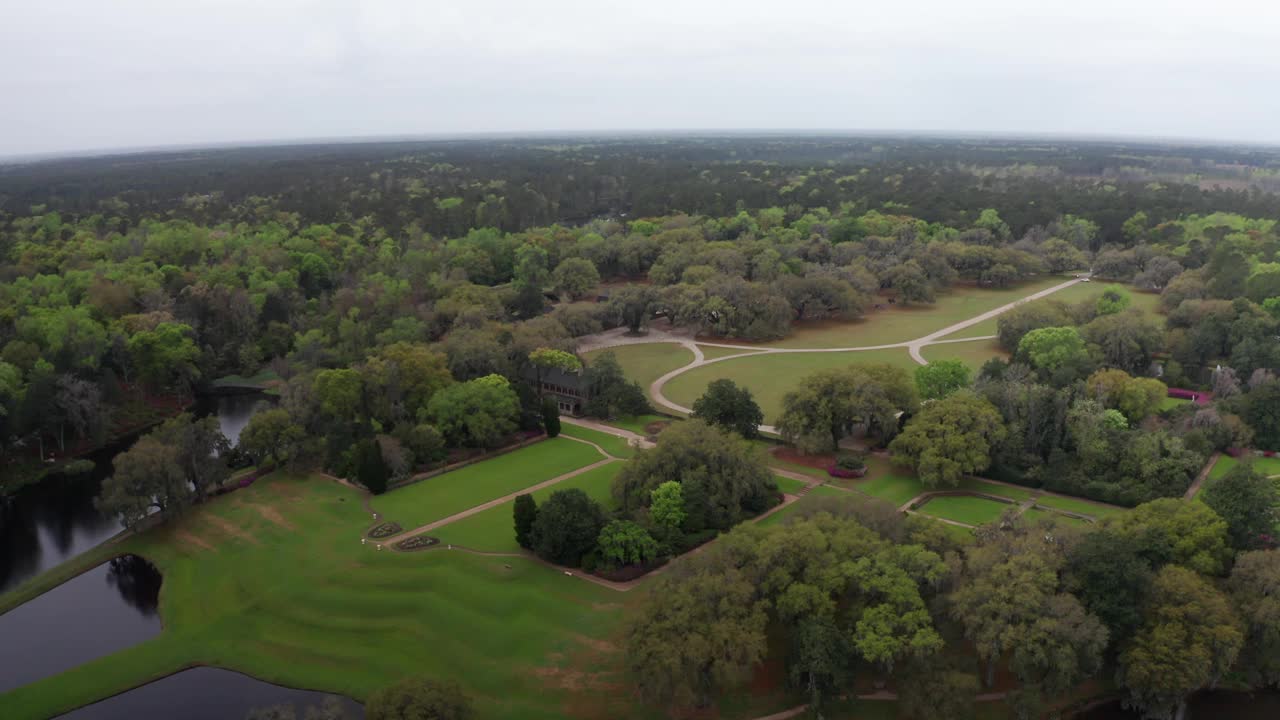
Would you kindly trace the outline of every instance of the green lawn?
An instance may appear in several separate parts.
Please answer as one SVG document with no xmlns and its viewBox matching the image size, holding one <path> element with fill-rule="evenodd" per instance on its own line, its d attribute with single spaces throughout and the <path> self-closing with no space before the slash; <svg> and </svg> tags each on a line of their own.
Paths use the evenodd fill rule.
<svg viewBox="0 0 1280 720">
<path fill-rule="evenodd" d="M 441 527 L 433 533 L 442 543 L 460 545 L 468 548 L 492 552 L 519 552 L 519 547 L 515 541 L 513 519 L 513 501 L 489 509 Z M 575 488 L 584 490 L 590 496 L 609 508 L 613 507 L 611 495 L 611 483 L 623 466 L 623 462 L 614 462 L 589 471 L 533 493 L 533 497 L 539 503 L 543 503 L 554 491 Z"/>
<path fill-rule="evenodd" d="M 711 381 L 722 378 L 730 379 L 750 389 L 764 413 L 766 424 L 775 425 L 781 412 L 783 396 L 794 388 L 800 377 L 821 369 L 841 368 L 860 363 L 888 362 L 912 371 L 917 366 L 904 348 L 875 351 L 812 353 L 758 354 L 725 360 L 700 367 L 679 375 L 665 385 L 664 394 L 671 400 L 690 408 Z"/>
<path fill-rule="evenodd" d="M 682 345 L 675 343 L 641 343 L 592 351 L 584 355 L 588 364 L 605 351 L 613 353 L 626 376 L 639 384 L 647 395 L 650 383 L 665 373 L 693 362 L 694 354 Z"/>
<path fill-rule="evenodd" d="M 1033 507 L 1027 509 L 1021 516 L 1028 521 L 1037 522 L 1046 518 L 1056 520 L 1054 521 L 1080 526 L 1084 526 L 1090 524 L 1088 522 L 1074 517 Z"/>
<path fill-rule="evenodd" d="M 773 475 L 774 479 L 780 491 L 787 494 L 796 494 L 808 484 L 799 480 L 779 475 Z"/>
<path fill-rule="evenodd" d="M 703 353 L 704 358 L 711 359 L 723 357 L 750 353 L 754 351 L 732 348 L 726 348 L 700 344 L 699 346 Z"/>
<path fill-rule="evenodd" d="M 826 485 L 814 488 L 810 493 L 788 506 L 760 521 L 761 526 L 767 526 L 781 523 L 800 509 L 812 506 L 821 502 L 820 498 L 835 497 L 858 498 L 858 494 Z"/>
<path fill-rule="evenodd" d="M 1031 498 L 1034 492 L 1029 488 L 1001 484 L 977 478 L 965 478 L 958 486 L 958 488 L 1006 498 L 1019 502 Z"/>
<path fill-rule="evenodd" d="M 1208 476 L 1208 480 L 1215 480 L 1220 478 L 1242 462 L 1251 462 L 1254 470 L 1266 476 L 1280 475 L 1280 457 L 1266 457 L 1250 455 L 1246 456 L 1242 459 L 1236 459 L 1224 453 L 1220 455 L 1217 461 Z"/>
<path fill-rule="evenodd" d="M 625 438 L 605 432 L 570 424 L 566 422 L 562 422 L 560 435 L 589 441 L 601 446 L 607 452 L 615 457 L 626 459 L 634 456 L 636 449 L 630 445 Z"/>
<path fill-rule="evenodd" d="M 963 342 L 929 345 L 922 348 L 921 353 L 926 360 L 930 362 L 953 359 L 961 360 L 972 370 L 975 378 L 982 365 L 994 357 L 1008 358 L 1009 354 L 1003 351 L 995 340 L 975 340 L 970 342 Z"/>
<path fill-rule="evenodd" d="M 873 455 L 867 459 L 868 473 L 864 478 L 845 480 L 830 479 L 831 482 L 840 484 L 883 499 L 892 503 L 896 506 L 900 506 L 926 490 L 920 480 L 912 475 L 909 468 L 892 466 L 887 460 Z"/>
<path fill-rule="evenodd" d="M 669 416 L 654 414 L 645 414 L 647 415 L 625 416 L 605 421 L 610 425 L 627 430 L 643 436 L 646 435 L 646 426 L 654 422 L 670 422 L 675 419 Z"/>
<path fill-rule="evenodd" d="M 475 700 L 479 718 L 563 718 L 570 704 L 595 717 L 633 717 L 641 713 L 628 693 L 599 693 L 602 684 L 621 682 L 620 654 L 613 650 L 625 606 L 639 599 L 642 593 L 619 593 L 564 575 L 522 558 L 488 557 L 438 550 L 413 553 L 380 552 L 358 541 L 369 520 L 355 491 L 324 479 L 273 476 L 251 487 L 210 501 L 170 525 L 123 542 L 117 550 L 139 553 L 154 562 L 164 574 L 160 611 L 165 629 L 157 638 L 0 696 L 5 720 L 36 720 L 57 714 L 199 663 L 225 667 L 279 684 L 341 693 L 363 700 L 375 689 L 411 673 L 458 681 Z M 0 607 L 8 607 L 13 594 L 0 598 Z"/>
<path fill-rule="evenodd" d="M 870 310 L 863 320 L 848 322 L 813 322 L 796 325 L 788 338 L 770 343 L 762 343 L 760 347 L 813 348 L 871 346 L 904 342 L 918 338 L 1014 301 L 1033 293 L 1063 282 L 1068 278 L 1060 276 L 1044 276 L 1013 288 L 995 289 L 960 286 L 940 295 L 933 305 L 889 306 L 880 311 Z"/>
<path fill-rule="evenodd" d="M 1052 294 L 1040 301 L 1056 300 L 1071 304 L 1098 297 L 1106 286 L 1113 283 L 1097 282 L 1079 283 Z M 1151 316 L 1157 315 L 1159 310 L 1159 294 L 1139 292 L 1130 287 L 1126 287 L 1132 298 L 1131 308 L 1138 309 Z M 997 331 L 998 316 L 997 316 L 948 336 L 947 339 L 967 337 L 978 337 L 995 335 Z M 1060 281 L 1069 278 L 1060 275 Z"/>
<path fill-rule="evenodd" d="M 1094 503 L 1081 499 L 1061 497 L 1045 494 L 1036 499 L 1036 504 L 1045 507 L 1090 515 L 1100 519 L 1107 516 L 1123 513 L 1127 509 L 1120 507 Z"/>
<path fill-rule="evenodd" d="M 599 452 L 587 445 L 562 438 L 555 438 L 394 490 L 373 500 L 373 507 L 387 519 L 398 522 L 407 529 L 429 523 L 603 459 Z"/>
<path fill-rule="evenodd" d="M 964 496 L 942 496 L 929 499 L 917 510 L 921 513 L 977 526 L 984 525 L 999 519 L 1004 512 L 1016 506 L 980 497 Z"/>
<path fill-rule="evenodd" d="M 1159 408 L 1160 411 L 1164 411 L 1176 409 L 1194 401 L 1187 399 L 1170 397 L 1166 397 L 1160 401 Z"/>
</svg>

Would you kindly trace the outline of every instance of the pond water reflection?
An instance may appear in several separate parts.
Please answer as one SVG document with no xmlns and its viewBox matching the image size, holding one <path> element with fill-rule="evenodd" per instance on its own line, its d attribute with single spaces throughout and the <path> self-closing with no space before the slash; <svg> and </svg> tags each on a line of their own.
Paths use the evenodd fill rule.
<svg viewBox="0 0 1280 720">
<path fill-rule="evenodd" d="M 350 699 L 317 692 L 291 689 L 263 682 L 245 675 L 222 669 L 202 667 L 182 672 L 61 716 L 58 720 L 139 720 L 149 718 L 182 718 L 186 720 L 244 720 L 254 710 L 278 710 L 276 714 L 258 712 L 257 717 L 285 720 L 293 718 L 300 720 L 357 720 L 363 717 L 363 707 Z"/>
<path fill-rule="evenodd" d="M 124 556 L 99 566 L 0 616 L 0 693 L 63 671 L 97 658 L 134 645 L 158 634 L 162 630 L 157 608 L 161 579 L 160 573 L 148 562 L 135 556 Z"/>
</svg>

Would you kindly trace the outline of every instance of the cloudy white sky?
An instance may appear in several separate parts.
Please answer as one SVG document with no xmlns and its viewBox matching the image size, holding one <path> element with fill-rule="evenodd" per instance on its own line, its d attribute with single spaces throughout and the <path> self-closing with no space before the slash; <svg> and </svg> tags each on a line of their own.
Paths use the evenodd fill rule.
<svg viewBox="0 0 1280 720">
<path fill-rule="evenodd" d="M 1269 0 L 875 0 L 627 0 L 0 0 L 0 156 L 91 149 L 328 137 L 573 130 L 740 129 L 858 129 L 1137 135 L 1280 142 L 1280 4 Z"/>
</svg>

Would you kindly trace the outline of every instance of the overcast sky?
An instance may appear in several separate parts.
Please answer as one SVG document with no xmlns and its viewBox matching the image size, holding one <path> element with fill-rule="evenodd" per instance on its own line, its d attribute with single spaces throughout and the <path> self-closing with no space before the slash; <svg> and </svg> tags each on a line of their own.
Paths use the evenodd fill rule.
<svg viewBox="0 0 1280 720">
<path fill-rule="evenodd" d="M 719 0 L 156 0 L 6 0 L 0 17 L 0 155 L 166 145 L 351 136 L 575 130 L 736 129 L 857 129 L 1136 135 L 1280 142 L 1280 4 L 1269 0 L 935 0 Z"/>
</svg>

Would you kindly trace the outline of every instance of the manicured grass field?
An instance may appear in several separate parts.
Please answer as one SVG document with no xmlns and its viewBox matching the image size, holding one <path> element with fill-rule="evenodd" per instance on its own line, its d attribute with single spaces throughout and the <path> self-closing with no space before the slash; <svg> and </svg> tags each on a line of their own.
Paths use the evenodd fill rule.
<svg viewBox="0 0 1280 720">
<path fill-rule="evenodd" d="M 933 305 L 888 306 L 882 311 L 871 310 L 864 319 L 852 322 L 816 322 L 797 325 L 789 337 L 772 343 L 761 343 L 761 347 L 813 348 L 871 346 L 904 342 L 918 338 L 1068 280 L 1060 276 L 1045 276 L 1012 288 L 992 289 L 963 286 L 939 295 Z"/>
<path fill-rule="evenodd" d="M 640 598 L 642 593 L 619 593 L 565 576 L 522 558 L 488 557 L 438 550 L 413 553 L 379 552 L 358 540 L 369 520 L 355 491 L 324 479 L 272 476 L 247 489 L 212 500 L 174 523 L 123 542 L 117 551 L 141 553 L 164 573 L 160 610 L 165 627 L 160 637 L 0 696 L 5 720 L 34 720 L 51 716 L 198 663 L 226 667 L 278 684 L 341 693 L 362 700 L 374 690 L 408 674 L 421 674 L 458 681 L 474 699 L 479 718 L 564 718 L 568 707 L 587 717 L 636 717 L 630 694 L 601 692 L 604 683 L 621 682 L 619 653 L 614 650 L 624 607 Z"/>
<path fill-rule="evenodd" d="M 1208 480 L 1215 480 L 1220 478 L 1242 462 L 1247 462 L 1251 460 L 1254 470 L 1267 476 L 1280 475 L 1280 457 L 1272 457 L 1248 456 L 1243 459 L 1237 459 L 1225 454 L 1220 455 L 1217 461 L 1208 476 Z"/>
<path fill-rule="evenodd" d="M 815 353 L 760 354 L 726 360 L 697 368 L 676 377 L 665 385 L 664 394 L 673 401 L 688 407 L 703 393 L 710 382 L 722 378 L 728 378 L 750 389 L 764 413 L 766 424 L 775 425 L 781 412 L 783 396 L 793 389 L 802 376 L 821 369 L 841 368 L 862 363 L 888 362 L 902 367 L 910 371 L 917 367 L 904 348 L 875 351 Z"/>
<path fill-rule="evenodd" d="M 996 521 L 1006 511 L 1016 506 L 984 498 L 968 496 L 942 496 L 929 499 L 918 509 L 920 513 L 977 526 Z"/>
<path fill-rule="evenodd" d="M 1008 485 L 992 482 L 977 478 L 965 478 L 957 487 L 963 489 L 1006 498 L 1020 502 L 1031 498 L 1034 492 L 1029 488 Z"/>
<path fill-rule="evenodd" d="M 1170 397 L 1166 397 L 1160 401 L 1158 409 L 1161 411 L 1173 410 L 1183 406 L 1194 401 L 1186 399 Z"/>
<path fill-rule="evenodd" d="M 1090 299 L 1096 299 L 1111 282 L 1078 283 L 1035 302 L 1055 300 L 1071 304 Z M 1149 316 L 1157 317 L 1159 309 L 1159 294 L 1140 292 L 1130 287 L 1126 287 L 1132 298 L 1131 307 L 1142 311 Z M 997 333 L 998 316 L 961 330 L 946 337 L 946 339 L 989 336 Z M 1069 279 L 1064 276 L 1062 280 Z"/>
<path fill-rule="evenodd" d="M 588 363 L 604 352 L 613 352 L 626 377 L 638 383 L 647 394 L 650 383 L 665 373 L 688 364 L 694 360 L 694 354 L 682 345 L 675 343 L 641 343 L 643 344 L 626 345 L 589 352 L 585 357 Z"/>
<path fill-rule="evenodd" d="M 519 552 L 520 548 L 514 540 L 513 501 L 492 508 L 441 527 L 432 533 L 441 542 L 489 552 Z M 623 462 L 614 462 L 589 471 L 533 493 L 534 500 L 542 504 L 554 491 L 574 488 L 581 489 L 608 508 L 612 508 L 611 483 L 623 466 Z"/>
<path fill-rule="evenodd" d="M 703 352 L 704 358 L 711 359 L 753 352 L 753 351 L 734 348 L 717 347 L 708 345 L 699 345 Z"/>
<path fill-rule="evenodd" d="M 553 438 L 515 451 L 394 490 L 373 500 L 373 507 L 386 519 L 398 522 L 407 529 L 429 523 L 603 459 L 599 452 L 587 445 L 562 438 Z"/>
<path fill-rule="evenodd" d="M 925 489 L 919 479 L 913 476 L 908 468 L 892 466 L 887 460 L 877 456 L 867 458 L 868 473 L 864 478 L 843 480 L 831 479 L 830 481 L 891 502 L 896 506 L 900 506 L 920 494 Z"/>
<path fill-rule="evenodd" d="M 819 498 L 834 497 L 857 498 L 858 494 L 830 486 L 818 486 L 805 496 L 788 506 L 760 521 L 760 525 L 767 526 L 781 523 L 800 509 L 814 505 L 820 502 Z"/>
<path fill-rule="evenodd" d="M 608 419 L 607 424 L 623 429 L 628 430 L 642 436 L 647 435 L 646 428 L 649 424 L 656 422 L 672 422 L 673 418 L 668 416 L 655 414 L 645 414 L 647 415 L 625 416 L 609 420 Z"/>
<path fill-rule="evenodd" d="M 1090 515 L 1100 519 L 1104 517 L 1126 512 L 1125 508 L 1090 502 L 1086 500 L 1044 494 L 1036 499 L 1036 505 Z"/>
<path fill-rule="evenodd" d="M 975 378 L 982 365 L 994 357 L 1008 358 L 1009 354 L 1004 351 L 995 340 L 975 340 L 970 342 L 951 343 L 928 345 L 922 348 L 921 352 L 925 359 L 930 362 L 952 359 L 961 360 L 972 370 Z"/>
<path fill-rule="evenodd" d="M 779 475 L 773 475 L 774 479 L 780 491 L 787 494 L 795 494 L 806 486 L 806 483 L 799 480 Z"/>
<path fill-rule="evenodd" d="M 1052 519 L 1058 522 L 1080 526 L 1085 526 L 1089 524 L 1088 522 L 1074 517 L 1033 507 L 1023 511 L 1022 517 L 1028 521 L 1037 522 L 1043 519 Z"/>
<path fill-rule="evenodd" d="M 589 441 L 601 446 L 607 452 L 615 457 L 626 459 L 634 456 L 636 449 L 630 445 L 626 439 L 619 436 L 593 429 L 570 424 L 566 422 L 562 422 L 560 435 Z"/>
</svg>

